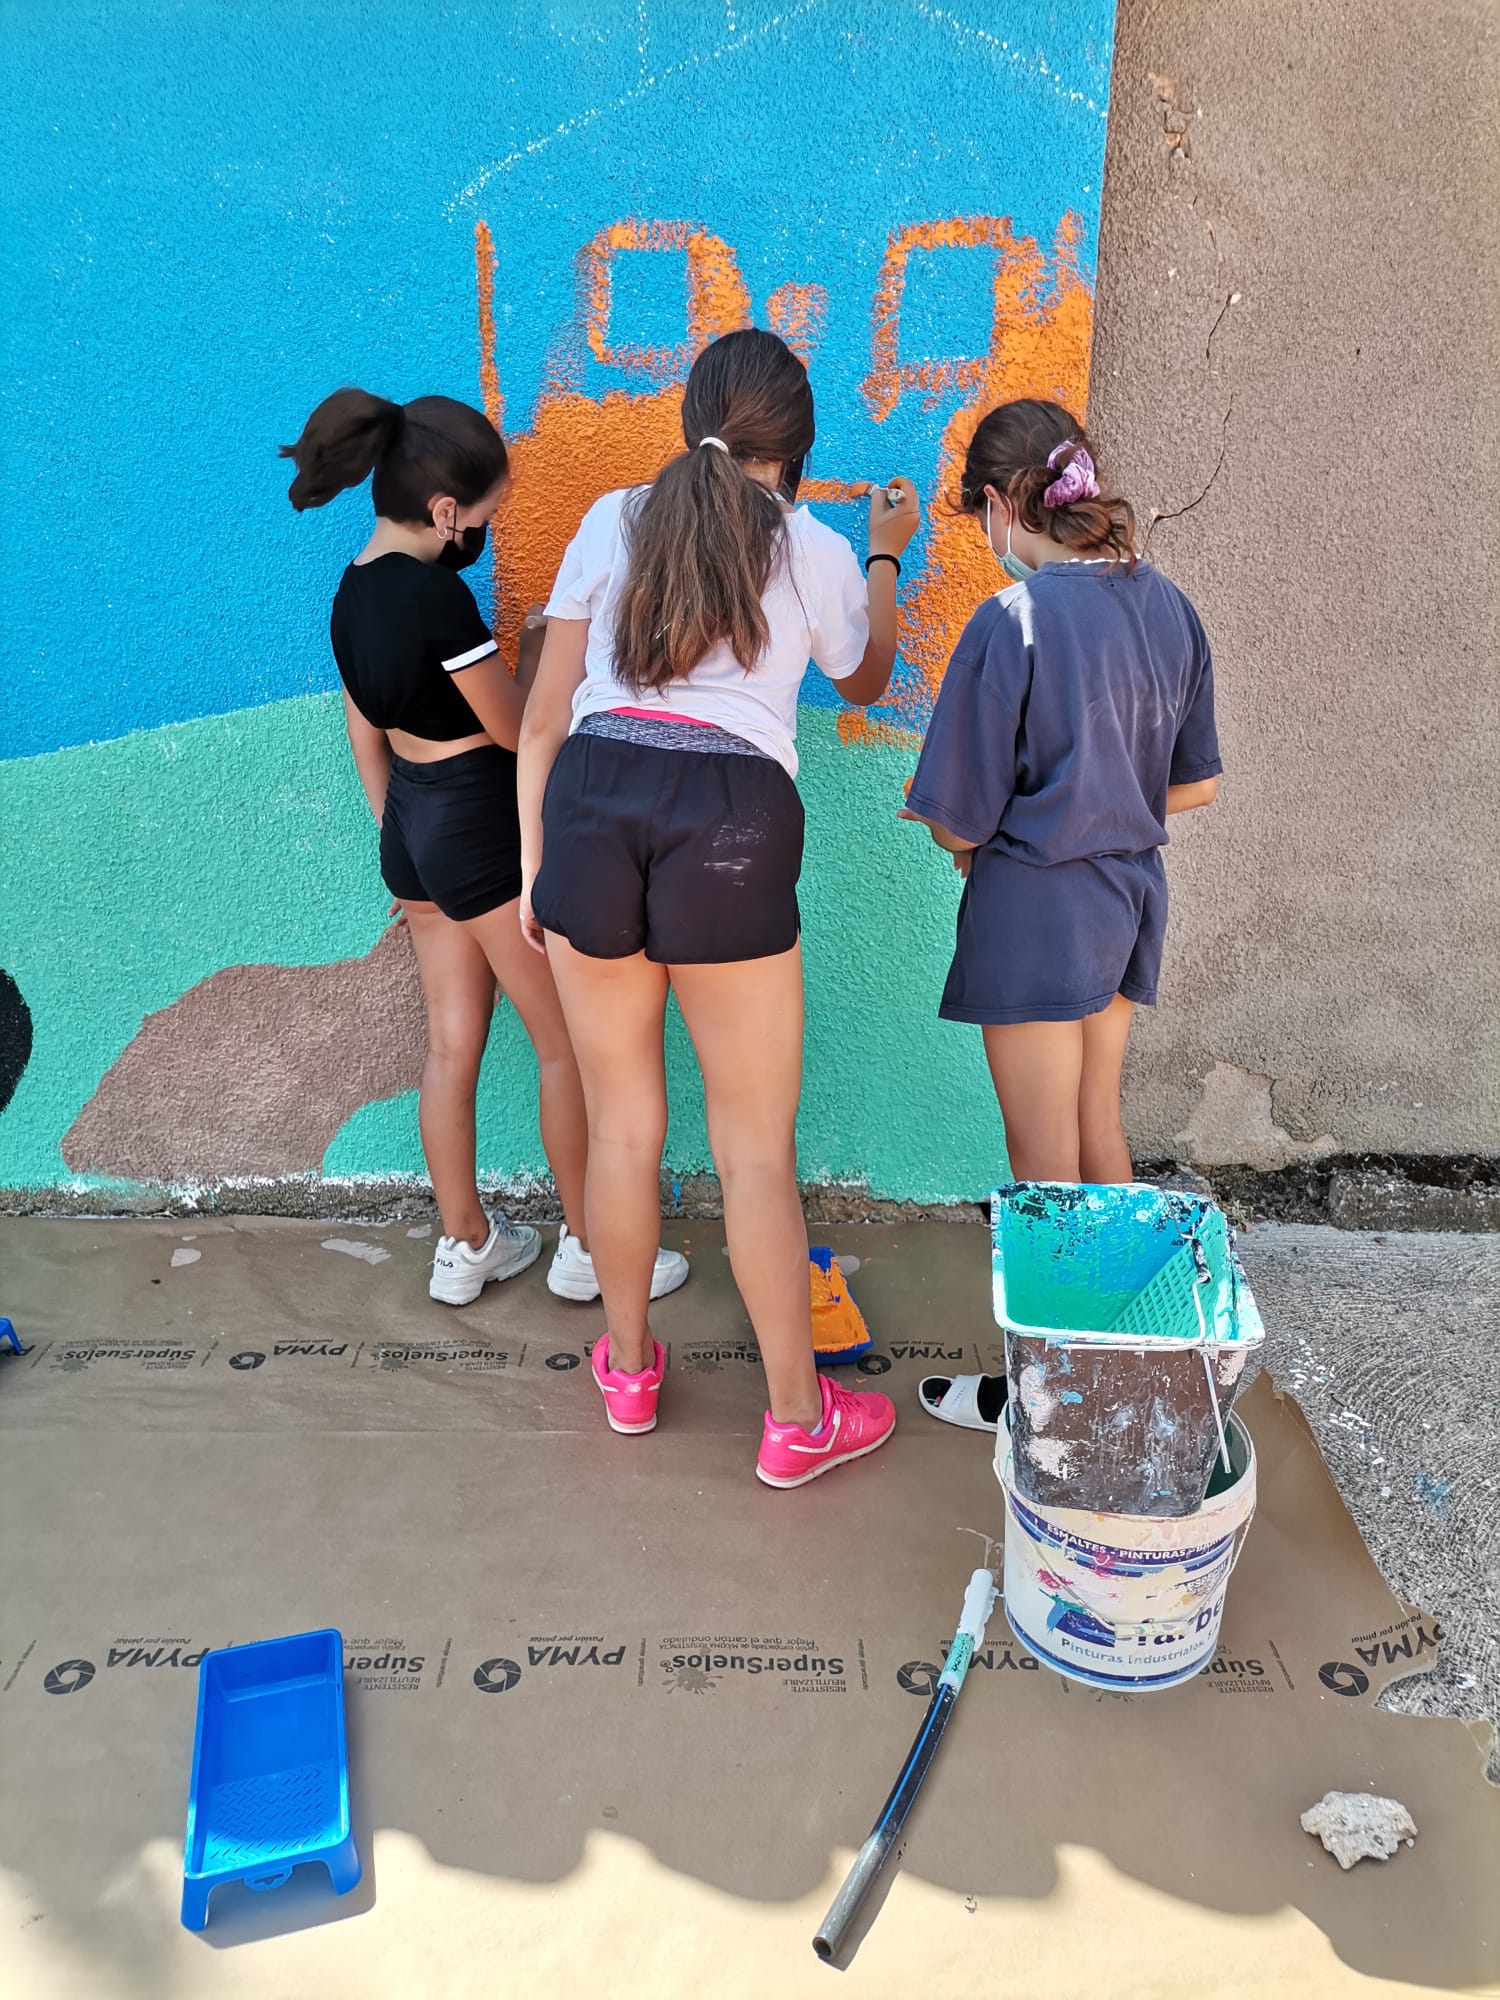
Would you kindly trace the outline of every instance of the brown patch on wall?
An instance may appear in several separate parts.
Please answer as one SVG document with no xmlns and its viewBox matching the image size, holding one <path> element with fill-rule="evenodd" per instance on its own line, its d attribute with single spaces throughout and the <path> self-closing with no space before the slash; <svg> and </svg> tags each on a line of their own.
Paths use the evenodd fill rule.
<svg viewBox="0 0 1500 2000">
<path fill-rule="evenodd" d="M 367 956 L 314 966 L 243 965 L 220 970 L 144 1021 L 62 1140 L 63 1157 L 72 1171 L 167 1183 L 241 1175 L 277 1175 L 317 1169 L 333 1136 L 353 1113 L 369 1102 L 401 1094 L 418 1083 L 425 1046 L 420 986 L 405 927 L 391 926 Z"/>
</svg>

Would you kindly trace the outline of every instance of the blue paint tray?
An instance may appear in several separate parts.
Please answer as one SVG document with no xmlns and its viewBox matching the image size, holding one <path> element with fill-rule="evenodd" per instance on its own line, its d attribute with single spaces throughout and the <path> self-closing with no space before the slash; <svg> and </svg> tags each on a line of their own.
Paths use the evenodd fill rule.
<svg viewBox="0 0 1500 2000">
<path fill-rule="evenodd" d="M 257 1891 L 278 1887 L 303 1862 L 323 1863 L 340 1895 L 357 1885 L 362 1871 L 351 1830 L 340 1632 L 324 1630 L 208 1652 L 200 1663 L 197 1720 L 186 1830 L 182 1923 L 194 1931 L 207 1926 L 210 1892 L 222 1883 L 241 1881 Z"/>
</svg>

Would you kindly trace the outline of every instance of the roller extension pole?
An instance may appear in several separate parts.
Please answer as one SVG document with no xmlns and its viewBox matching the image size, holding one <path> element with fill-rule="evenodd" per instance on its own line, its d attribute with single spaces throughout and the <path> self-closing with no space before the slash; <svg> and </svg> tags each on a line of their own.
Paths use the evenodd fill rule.
<svg viewBox="0 0 1500 2000">
<path fill-rule="evenodd" d="M 962 1686 L 975 1649 L 981 1645 L 997 1596 L 996 1584 L 988 1568 L 974 1571 L 966 1591 L 961 1619 L 944 1668 L 902 1770 L 893 1789 L 813 1941 L 816 1954 L 825 1962 L 833 1961 L 858 1910 L 891 1855 L 934 1756 Z"/>
</svg>

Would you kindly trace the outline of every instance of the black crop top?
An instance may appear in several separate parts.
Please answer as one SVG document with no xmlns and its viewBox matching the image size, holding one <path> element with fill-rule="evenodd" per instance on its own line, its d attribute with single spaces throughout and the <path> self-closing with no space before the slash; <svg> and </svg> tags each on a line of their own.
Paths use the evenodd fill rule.
<svg viewBox="0 0 1500 2000">
<path fill-rule="evenodd" d="M 332 607 L 329 633 L 342 682 L 359 712 L 377 729 L 397 728 L 429 740 L 447 742 L 478 733 L 483 727 L 450 676 L 496 652 L 496 644 L 467 585 L 454 570 L 395 551 L 345 570 Z"/>
</svg>

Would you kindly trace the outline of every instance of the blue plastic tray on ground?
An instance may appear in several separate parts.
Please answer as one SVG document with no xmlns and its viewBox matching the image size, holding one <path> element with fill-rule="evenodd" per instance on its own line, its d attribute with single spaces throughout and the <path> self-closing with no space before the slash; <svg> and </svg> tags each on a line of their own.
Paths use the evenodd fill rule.
<svg viewBox="0 0 1500 2000">
<path fill-rule="evenodd" d="M 210 1894 L 221 1883 L 241 1881 L 256 1890 L 279 1887 L 302 1862 L 326 1865 L 335 1890 L 343 1895 L 359 1882 L 361 1868 L 350 1824 L 341 1633 L 329 1629 L 208 1652 L 200 1663 L 197 1720 L 186 1831 L 182 1923 L 194 1931 L 206 1927 Z"/>
</svg>

